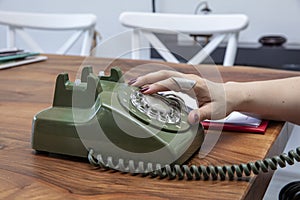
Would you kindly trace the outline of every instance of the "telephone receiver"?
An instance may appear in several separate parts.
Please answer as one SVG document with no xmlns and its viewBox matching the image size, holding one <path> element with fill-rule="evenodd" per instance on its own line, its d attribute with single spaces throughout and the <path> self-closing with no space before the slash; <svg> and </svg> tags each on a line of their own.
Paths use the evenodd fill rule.
<svg viewBox="0 0 300 200">
<path fill-rule="evenodd" d="M 120 167 L 124 169 L 130 165 L 135 168 L 132 162 L 155 167 L 173 164 L 182 164 L 188 160 L 200 147 L 204 138 L 204 133 L 201 124 L 191 126 L 187 121 L 188 110 L 181 98 L 173 94 L 165 95 L 161 94 L 145 95 L 140 92 L 140 88 L 133 87 L 124 82 L 121 70 L 117 68 L 112 68 L 110 72 L 110 76 L 96 76 L 93 72 L 92 67 L 86 67 L 82 69 L 81 79 L 71 83 L 67 73 L 59 74 L 56 80 L 55 92 L 52 107 L 44 110 L 35 115 L 33 119 L 32 138 L 32 148 L 38 151 L 88 158 L 96 157 L 104 162 L 109 162 L 112 169 L 117 168 L 122 171 Z"/>
<path fill-rule="evenodd" d="M 186 161 L 199 150 L 204 139 L 204 133 L 202 125 L 191 125 L 187 123 L 188 109 L 182 99 L 175 94 L 159 94 L 145 95 L 141 93 L 137 87 L 133 87 L 125 83 L 120 69 L 112 68 L 109 76 L 96 76 L 93 72 L 92 67 L 88 66 L 82 69 L 81 80 L 70 81 L 67 73 L 59 74 L 56 80 L 55 92 L 52 106 L 36 114 L 33 119 L 32 128 L 32 148 L 39 152 L 45 152 L 87 158 L 92 165 L 107 169 L 112 169 L 128 173 L 148 175 L 152 177 L 175 179 L 174 178 L 191 180 L 226 179 L 232 180 L 236 177 L 249 176 L 253 173 L 257 174 L 271 170 L 276 170 L 278 166 L 282 168 L 289 164 L 294 164 L 294 160 L 300 162 L 300 147 L 283 154 L 274 157 L 238 165 L 210 166 L 184 165 Z"/>
</svg>

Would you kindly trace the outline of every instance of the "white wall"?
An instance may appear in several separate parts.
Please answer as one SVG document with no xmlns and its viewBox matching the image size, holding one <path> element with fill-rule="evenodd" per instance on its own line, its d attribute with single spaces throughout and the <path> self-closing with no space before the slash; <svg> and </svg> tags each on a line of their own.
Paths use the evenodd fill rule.
<svg viewBox="0 0 300 200">
<path fill-rule="evenodd" d="M 246 0 L 227 0 L 223 1 L 219 0 L 206 0 L 214 13 L 243 13 L 249 16 L 250 22 L 248 27 L 240 36 L 240 41 L 245 42 L 257 42 L 259 37 L 268 34 L 282 34 L 288 37 L 289 43 L 296 43 L 300 44 L 300 0 L 294 0 L 283 1 L 277 0 L 256 0 L 252 1 Z M 157 11 L 164 12 L 193 13 L 197 4 L 198 4 L 199 0 L 176 1 L 176 3 L 172 0 L 157 0 Z"/>
<path fill-rule="evenodd" d="M 257 42 L 260 36 L 270 34 L 278 34 L 285 35 L 288 39 L 288 43 L 296 43 L 300 44 L 300 0 L 281 1 L 277 0 L 246 1 L 240 0 L 228 0 L 224 1 L 216 0 L 208 0 L 209 5 L 212 9 L 214 13 L 244 13 L 248 15 L 250 19 L 250 24 L 248 28 L 240 34 L 240 42 Z M 119 14 L 123 11 L 151 11 L 151 0 L 110 0 L 108 1 L 100 0 L 27 0 L 0 0 L 0 10 L 25 11 L 54 12 L 63 12 L 67 13 L 76 12 L 90 12 L 98 15 L 98 22 L 97 29 L 101 32 L 103 39 L 107 39 L 125 30 L 119 23 L 118 18 Z M 177 1 L 171 0 L 157 0 L 157 12 L 163 12 L 186 13 L 193 13 L 196 6 L 200 1 L 196 0 Z M 3 33 L 0 29 L 0 47 L 3 47 L 5 43 L 2 38 Z M 48 45 L 51 46 L 55 39 L 48 38 Z"/>
<path fill-rule="evenodd" d="M 122 1 L 118 0 L 110 0 L 106 1 L 102 0 L 0 0 L 0 10 L 13 11 L 39 12 L 56 13 L 54 12 L 63 13 L 92 13 L 96 14 L 98 18 L 97 29 L 102 35 L 103 39 L 107 39 L 111 37 L 116 34 L 125 30 L 118 21 L 119 14 L 124 11 L 130 10 L 137 11 L 151 11 L 151 1 L 131 0 Z M 54 36 L 40 42 L 45 43 L 49 46 L 50 52 L 52 52 L 56 46 L 57 40 Z M 5 47 L 4 34 L 4 28 L 0 26 L 0 48 Z"/>
</svg>

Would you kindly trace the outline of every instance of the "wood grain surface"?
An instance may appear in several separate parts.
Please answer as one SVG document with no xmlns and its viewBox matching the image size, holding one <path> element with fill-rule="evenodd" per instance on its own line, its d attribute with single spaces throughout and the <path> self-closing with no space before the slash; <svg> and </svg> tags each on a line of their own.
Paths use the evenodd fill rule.
<svg viewBox="0 0 300 200">
<path fill-rule="evenodd" d="M 52 155 L 37 154 L 30 148 L 32 117 L 38 112 L 48 107 L 52 104 L 56 76 L 62 72 L 68 72 L 71 80 L 75 79 L 82 66 L 93 65 L 95 73 L 102 70 L 109 72 L 110 66 L 119 66 L 125 74 L 127 80 L 142 74 L 163 69 L 170 69 L 188 73 L 195 73 L 215 81 L 242 81 L 263 80 L 300 75 L 299 73 L 286 71 L 244 67 L 237 67 L 229 68 L 203 65 L 194 67 L 183 64 L 171 64 L 160 62 L 156 62 L 91 58 L 87 59 L 83 57 L 48 55 L 49 59 L 43 62 L 26 65 L 0 71 L 0 199 L 151 199 L 155 200 L 170 199 L 260 199 L 263 195 L 272 173 L 229 181 L 211 181 L 162 180 L 115 172 L 110 170 L 106 171 L 93 168 L 85 159 L 81 159 Z M 271 122 L 265 134 L 240 133 L 236 132 L 223 132 L 217 144 L 205 158 L 194 157 L 190 162 L 196 164 L 214 165 L 235 164 L 257 160 L 281 152 L 287 139 L 287 135 L 280 134 L 284 122 Z"/>
</svg>

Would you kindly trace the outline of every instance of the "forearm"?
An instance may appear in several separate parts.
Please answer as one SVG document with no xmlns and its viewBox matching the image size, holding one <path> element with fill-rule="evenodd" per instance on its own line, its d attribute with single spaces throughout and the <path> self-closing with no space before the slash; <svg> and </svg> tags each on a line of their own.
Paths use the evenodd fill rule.
<svg viewBox="0 0 300 200">
<path fill-rule="evenodd" d="M 245 83 L 229 82 L 225 84 L 226 96 L 228 104 L 235 110 L 243 112 L 247 112 L 257 114 L 263 118 L 268 119 L 288 121 L 295 123 L 300 124 L 300 77 L 296 77 L 292 78 L 283 79 L 266 81 L 249 82 Z"/>
</svg>

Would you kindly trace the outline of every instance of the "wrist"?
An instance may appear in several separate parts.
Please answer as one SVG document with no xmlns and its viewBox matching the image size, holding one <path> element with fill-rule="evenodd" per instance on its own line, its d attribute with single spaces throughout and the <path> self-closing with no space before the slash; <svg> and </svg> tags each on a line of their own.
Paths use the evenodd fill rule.
<svg viewBox="0 0 300 200">
<path fill-rule="evenodd" d="M 247 93 L 243 85 L 243 83 L 235 82 L 226 82 L 224 85 L 226 97 L 226 104 L 228 112 L 237 111 L 246 111 L 245 109 L 245 105 L 246 105 L 248 100 L 247 95 Z"/>
</svg>

